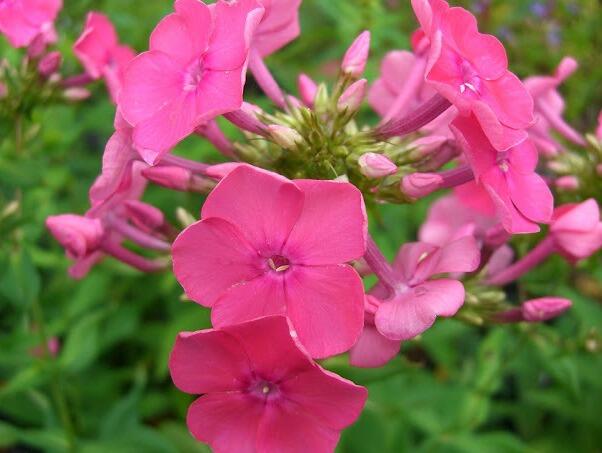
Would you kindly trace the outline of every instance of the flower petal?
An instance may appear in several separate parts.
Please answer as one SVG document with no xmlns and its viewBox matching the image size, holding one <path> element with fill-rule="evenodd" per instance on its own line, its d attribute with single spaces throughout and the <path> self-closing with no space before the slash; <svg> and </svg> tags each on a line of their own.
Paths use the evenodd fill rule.
<svg viewBox="0 0 602 453">
<path fill-rule="evenodd" d="M 377 368 L 383 366 L 395 357 L 400 352 L 401 342 L 397 340 L 391 340 L 385 337 L 372 325 L 365 325 L 362 333 L 358 341 L 350 351 L 349 355 L 350 359 L 349 361 L 352 366 L 364 368 Z"/>
</svg>

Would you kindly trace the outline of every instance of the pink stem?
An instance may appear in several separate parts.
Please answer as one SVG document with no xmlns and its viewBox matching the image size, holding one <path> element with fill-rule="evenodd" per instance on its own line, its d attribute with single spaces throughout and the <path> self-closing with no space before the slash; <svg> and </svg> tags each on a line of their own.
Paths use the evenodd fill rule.
<svg viewBox="0 0 602 453">
<path fill-rule="evenodd" d="M 86 73 L 77 75 L 69 77 L 65 79 L 61 82 L 61 85 L 66 88 L 79 87 L 87 85 L 95 80 Z"/>
<path fill-rule="evenodd" d="M 453 105 L 447 99 L 437 93 L 430 99 L 407 115 L 399 119 L 392 120 L 387 123 L 376 128 L 372 134 L 376 139 L 383 140 L 396 136 L 404 136 L 417 130 L 431 122 Z"/>
<path fill-rule="evenodd" d="M 462 165 L 456 168 L 438 173 L 443 179 L 443 181 L 439 188 L 442 189 L 452 188 L 466 183 L 474 180 L 474 175 L 472 169 L 466 165 Z"/>
<path fill-rule="evenodd" d="M 162 159 L 160 163 L 163 164 L 167 164 L 181 167 L 189 170 L 193 172 L 198 173 L 205 174 L 210 165 L 203 163 L 198 162 L 171 154 L 166 154 Z"/>
<path fill-rule="evenodd" d="M 119 218 L 111 215 L 107 220 L 112 228 L 116 231 L 140 246 L 151 249 L 161 251 L 171 251 L 171 245 L 164 241 L 150 235 L 142 231 Z"/>
<path fill-rule="evenodd" d="M 264 92 L 274 103 L 278 107 L 282 109 L 286 107 L 285 97 L 282 91 L 260 54 L 255 50 L 251 52 L 249 59 L 249 68 L 255 79 L 258 84 Z"/>
<path fill-rule="evenodd" d="M 516 280 L 549 257 L 553 253 L 557 250 L 552 237 L 548 236 L 526 255 L 522 259 L 486 280 L 486 283 L 490 285 L 503 286 Z"/>
<path fill-rule="evenodd" d="M 403 86 L 401 91 L 397 96 L 393 104 L 383 118 L 381 124 L 386 123 L 397 116 L 407 104 L 411 97 L 416 95 L 416 93 L 423 81 L 424 73 L 426 65 L 426 60 L 423 58 L 418 58 L 411 70 Z"/>
<path fill-rule="evenodd" d="M 586 143 L 582 136 L 568 124 L 567 124 L 559 114 L 554 113 L 552 108 L 544 101 L 539 100 L 539 110 L 544 117 L 551 125 L 555 129 L 566 138 L 576 144 L 584 146 Z"/>
<path fill-rule="evenodd" d="M 495 322 L 502 323 L 515 323 L 523 321 L 524 319 L 522 311 L 520 308 L 514 308 L 504 312 L 498 313 L 493 318 Z"/>
<path fill-rule="evenodd" d="M 166 268 L 166 262 L 162 261 L 153 261 L 149 260 L 126 249 L 117 243 L 110 241 L 105 241 L 102 245 L 102 250 L 109 255 L 126 264 L 142 272 L 156 272 Z"/>
<path fill-rule="evenodd" d="M 400 282 L 393 269 L 384 256 L 379 248 L 370 235 L 368 235 L 366 252 L 364 256 L 364 259 L 383 285 L 387 286 L 390 291 L 394 293 L 400 285 Z"/>
<path fill-rule="evenodd" d="M 227 113 L 223 115 L 226 119 L 239 128 L 244 131 L 250 132 L 258 135 L 267 136 L 268 134 L 266 130 L 265 125 L 259 121 L 256 117 L 240 109 L 233 112 Z"/>
<path fill-rule="evenodd" d="M 217 150 L 223 155 L 234 160 L 239 160 L 232 144 L 222 131 L 216 121 L 213 120 L 203 126 L 196 129 L 195 133 L 205 138 L 214 145 Z"/>
</svg>

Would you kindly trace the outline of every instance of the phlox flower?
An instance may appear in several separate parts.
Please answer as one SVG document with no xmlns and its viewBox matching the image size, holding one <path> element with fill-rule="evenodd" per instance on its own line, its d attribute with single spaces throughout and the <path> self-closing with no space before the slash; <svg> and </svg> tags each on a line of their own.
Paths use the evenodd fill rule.
<svg viewBox="0 0 602 453">
<path fill-rule="evenodd" d="M 461 282 L 450 278 L 432 279 L 435 275 L 462 272 L 471 272 L 479 268 L 480 254 L 475 239 L 470 236 L 464 236 L 442 247 L 420 242 L 406 244 L 402 246 L 392 266 L 401 282 L 393 295 L 382 301 L 374 315 L 374 322 L 378 331 L 390 340 L 408 340 L 420 334 L 432 326 L 437 316 L 449 317 L 454 315 L 463 304 L 465 293 Z"/>
<path fill-rule="evenodd" d="M 479 33 L 476 20 L 472 14 L 462 8 L 450 8 L 446 1 L 438 0 L 412 0 L 412 5 L 425 35 L 430 42 L 429 56 L 426 71 L 426 80 L 456 107 L 461 115 L 474 115 L 492 144 L 496 149 L 502 151 L 518 144 L 526 138 L 525 129 L 533 123 L 533 100 L 521 82 L 508 68 L 507 56 L 504 47 L 495 36 Z"/>
<path fill-rule="evenodd" d="M 76 56 L 84 66 L 87 74 L 94 79 L 104 78 L 112 98 L 116 103 L 122 83 L 124 67 L 134 58 L 135 53 L 130 47 L 119 44 L 118 37 L 113 25 L 105 15 L 97 12 L 89 12 L 84 29 L 73 48 Z"/>
<path fill-rule="evenodd" d="M 593 199 L 589 199 L 579 204 L 568 204 L 560 206 L 555 209 L 550 228 L 550 234 L 557 250 L 571 261 L 578 261 L 586 258 L 592 255 L 602 248 L 602 223 L 600 219 L 600 210 L 597 202 Z"/>
<path fill-rule="evenodd" d="M 242 96 L 250 41 L 264 11 L 263 7 L 254 0 L 242 0 L 235 2 L 220 0 L 209 7 L 198 0 L 175 0 L 175 13 L 166 16 L 157 26 L 150 37 L 150 50 L 139 55 L 127 66 L 119 99 L 119 106 L 124 117 L 134 128 L 133 141 L 149 164 L 157 164 L 161 156 L 201 125 L 221 114 L 239 109 L 242 104 Z"/>
<path fill-rule="evenodd" d="M 315 453 L 333 452 L 341 431 L 357 419 L 367 399 L 366 389 L 323 369 L 314 362 L 291 333 L 286 318 L 282 316 L 272 316 L 220 328 L 179 334 L 170 357 L 169 366 L 173 381 L 180 390 L 193 394 L 203 394 L 188 408 L 187 425 L 195 438 L 209 444 L 215 453 L 252 453 L 305 451 Z"/>
<path fill-rule="evenodd" d="M 254 33 L 252 40 L 252 48 L 258 52 L 260 56 L 264 57 L 273 53 L 292 41 L 299 36 L 300 32 L 299 19 L 299 10 L 302 0 L 259 0 L 259 3 L 264 7 L 265 12 L 259 24 Z"/>
<path fill-rule="evenodd" d="M 292 181 L 273 173 L 243 164 L 230 172 L 209 195 L 202 209 L 201 220 L 184 230 L 173 244 L 174 272 L 189 298 L 212 309 L 212 323 L 218 327 L 267 315 L 287 314 L 301 342 L 313 357 L 325 357 L 346 351 L 354 344 L 360 333 L 363 321 L 363 290 L 361 278 L 347 262 L 363 257 L 366 246 L 367 222 L 361 193 L 352 184 L 329 181 L 300 180 Z"/>
<path fill-rule="evenodd" d="M 527 140 L 499 155 L 474 117 L 466 117 L 458 116 L 451 126 L 473 170 L 476 180 L 456 188 L 456 193 L 466 205 L 486 215 L 497 215 L 508 233 L 531 233 L 540 231 L 538 223 L 546 223 L 550 220 L 553 209 L 553 196 L 545 181 L 535 171 L 538 159 L 538 153 L 531 141 Z"/>
<path fill-rule="evenodd" d="M 13 47 L 22 47 L 30 45 L 34 39 L 41 34 L 45 42 L 54 42 L 56 39 L 56 33 L 54 29 L 54 22 L 62 6 L 62 0 L 3 0 L 0 4 L 0 33 L 4 34 Z"/>
</svg>

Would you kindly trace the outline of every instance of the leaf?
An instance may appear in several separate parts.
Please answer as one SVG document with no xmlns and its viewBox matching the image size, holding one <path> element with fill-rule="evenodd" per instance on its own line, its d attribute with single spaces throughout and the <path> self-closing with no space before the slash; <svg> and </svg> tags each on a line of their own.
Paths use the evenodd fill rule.
<svg viewBox="0 0 602 453">
<path fill-rule="evenodd" d="M 68 334 L 64 347 L 60 356 L 60 362 L 69 372 L 78 372 L 88 367 L 95 360 L 99 350 L 99 326 L 105 312 L 96 312 L 83 317 L 73 328 Z"/>
<path fill-rule="evenodd" d="M 21 251 L 11 255 L 8 264 L 8 268 L 4 270 L 4 274 L 0 282 L 0 294 L 9 300 L 14 304 L 22 308 L 26 308 L 32 304 L 34 300 L 38 297 L 40 288 L 40 278 L 37 270 L 33 264 L 30 255 L 26 250 L 22 249 Z"/>
</svg>

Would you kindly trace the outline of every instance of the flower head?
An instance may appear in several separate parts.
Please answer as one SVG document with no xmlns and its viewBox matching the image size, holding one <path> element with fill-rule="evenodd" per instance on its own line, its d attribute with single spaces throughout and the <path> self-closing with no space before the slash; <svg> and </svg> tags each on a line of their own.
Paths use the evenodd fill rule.
<svg viewBox="0 0 602 453">
<path fill-rule="evenodd" d="M 264 12 L 263 6 L 253 0 L 241 0 L 233 3 L 221 0 L 210 6 L 196 0 L 175 0 L 175 12 L 167 16 L 157 25 L 150 38 L 150 50 L 136 57 L 126 68 L 122 90 L 119 97 L 119 105 L 124 118 L 134 127 L 133 140 L 138 149 L 144 149 L 143 157 L 150 165 L 158 162 L 161 156 L 201 125 L 221 114 L 239 109 L 242 104 L 242 96 L 251 37 Z"/>
<path fill-rule="evenodd" d="M 205 306 L 212 307 L 212 322 L 218 327 L 272 314 L 287 314 L 301 341 L 313 357 L 323 357 L 347 351 L 357 339 L 363 323 L 363 291 L 361 279 L 353 268 L 345 263 L 363 256 L 366 245 L 366 217 L 361 193 L 352 184 L 327 181 L 302 180 L 290 181 L 278 175 L 248 166 L 240 166 L 227 175 L 209 195 L 202 209 L 201 220 L 184 230 L 173 244 L 174 272 L 189 298 Z"/>
<path fill-rule="evenodd" d="M 602 223 L 600 220 L 600 211 L 597 202 L 593 199 L 589 199 L 579 204 L 571 204 L 560 206 L 555 210 L 550 229 L 550 233 L 558 250 L 565 256 L 574 261 L 584 259 L 592 255 L 602 248 Z"/>
<path fill-rule="evenodd" d="M 87 17 L 84 30 L 74 45 L 74 53 L 84 66 L 88 75 L 94 79 L 104 78 L 109 89 L 112 98 L 116 103 L 123 80 L 123 73 L 125 66 L 134 58 L 135 53 L 130 47 L 119 44 L 117 35 L 114 26 L 106 16 L 97 12 L 90 12 Z"/>
<path fill-rule="evenodd" d="M 22 47 L 27 46 L 33 42 L 35 38 L 41 35 L 44 42 L 53 42 L 57 39 L 53 24 L 62 6 L 62 0 L 5 0 L 0 3 L 0 33 L 5 35 L 13 47 Z"/>
<path fill-rule="evenodd" d="M 286 318 L 279 316 L 270 316 L 244 323 L 216 329 L 179 333 L 170 358 L 169 367 L 174 384 L 185 393 L 202 394 L 188 409 L 187 422 L 190 431 L 196 438 L 209 444 L 215 452 L 272 451 L 277 452 L 290 451 L 292 447 L 301 447 L 310 452 L 325 453 L 334 451 L 341 430 L 357 420 L 367 398 L 366 389 L 323 369 L 313 362 L 291 333 Z"/>
<path fill-rule="evenodd" d="M 259 0 L 260 4 L 264 7 L 265 11 L 262 19 L 253 36 L 252 47 L 258 51 L 261 56 L 266 56 L 271 54 L 283 47 L 298 37 L 300 33 L 299 18 L 299 10 L 302 0 Z"/>
</svg>

